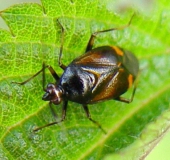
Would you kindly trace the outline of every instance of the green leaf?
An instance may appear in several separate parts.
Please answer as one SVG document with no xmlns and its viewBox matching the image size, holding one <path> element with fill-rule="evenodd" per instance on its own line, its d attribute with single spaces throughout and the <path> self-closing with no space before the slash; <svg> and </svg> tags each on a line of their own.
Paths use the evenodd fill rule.
<svg viewBox="0 0 170 160">
<path fill-rule="evenodd" d="M 128 23 L 134 11 L 128 11 L 118 14 L 113 6 L 118 6 L 116 1 L 109 0 L 105 1 L 82 1 L 56 0 L 52 1 L 48 0 L 43 0 L 41 5 L 33 3 L 15 5 L 5 10 L 0 12 L 0 15 L 9 27 L 9 31 L 0 29 L 0 105 L 0 135 L 1 139 L 0 148 L 0 159 L 89 159 L 139 159 L 147 155 L 154 145 L 148 145 L 157 140 L 163 134 L 162 130 L 166 131 L 169 125 L 166 121 L 169 117 L 170 73 L 169 66 L 170 62 L 169 41 L 169 30 L 170 12 L 168 7 L 170 2 L 166 0 L 153 4 L 153 9 L 149 11 L 137 12 L 134 17 L 130 26 L 123 30 L 119 30 L 97 36 L 95 40 L 95 47 L 105 45 L 117 45 L 133 52 L 139 60 L 141 71 L 137 91 L 133 102 L 128 104 L 112 101 L 101 102 L 93 105 L 89 105 L 89 109 L 94 120 L 98 121 L 107 132 L 106 135 L 96 126 L 86 118 L 85 114 L 80 104 L 69 102 L 68 107 L 66 120 L 60 124 L 45 128 L 36 133 L 31 132 L 35 127 L 44 125 L 54 121 L 48 104 L 41 99 L 43 94 L 42 85 L 42 75 L 38 76 L 23 86 L 11 83 L 12 81 L 21 82 L 27 79 L 40 70 L 43 62 L 52 66 L 60 76 L 63 72 L 58 65 L 58 58 L 61 41 L 61 29 L 57 22 L 57 18 L 65 29 L 62 62 L 67 65 L 76 57 L 84 53 L 87 44 L 91 34 L 97 31 L 122 26 Z M 53 106 L 60 118 L 61 116 L 61 105 Z M 47 70 L 47 78 L 46 83 L 55 82 Z M 128 98 L 131 94 L 132 88 L 123 96 Z"/>
</svg>

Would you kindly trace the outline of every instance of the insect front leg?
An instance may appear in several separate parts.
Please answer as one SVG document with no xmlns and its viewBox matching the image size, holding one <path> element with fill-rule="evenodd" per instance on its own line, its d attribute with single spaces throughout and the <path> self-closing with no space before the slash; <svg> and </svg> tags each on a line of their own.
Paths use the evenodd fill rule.
<svg viewBox="0 0 170 160">
<path fill-rule="evenodd" d="M 50 126 L 61 123 L 62 122 L 65 120 L 67 107 L 68 101 L 64 101 L 63 104 L 62 112 L 62 116 L 61 120 L 46 124 L 46 125 L 36 128 L 33 130 L 35 132 L 47 127 Z M 53 109 L 51 109 L 53 115 L 56 119 L 56 114 Z M 50 106 L 52 103 L 49 103 Z M 52 108 L 51 105 L 50 108 Z"/>
<path fill-rule="evenodd" d="M 22 82 L 11 82 L 13 83 L 21 85 L 23 85 L 27 83 L 31 80 L 37 76 L 42 72 L 42 82 L 43 90 L 45 90 L 45 69 L 48 68 L 50 72 L 56 81 L 60 80 L 58 79 L 60 78 L 52 67 L 48 65 L 44 65 L 46 64 L 44 63 L 43 62 L 42 69 L 40 70 L 35 74 L 28 79 Z"/>
<path fill-rule="evenodd" d="M 61 69 L 62 68 L 64 71 L 66 68 L 67 67 L 63 64 L 62 64 L 61 60 L 63 48 L 64 38 L 64 29 L 60 22 L 59 21 L 58 19 L 57 21 L 60 26 L 62 34 L 61 35 L 61 43 L 59 56 L 58 61 L 58 63 Z"/>
</svg>

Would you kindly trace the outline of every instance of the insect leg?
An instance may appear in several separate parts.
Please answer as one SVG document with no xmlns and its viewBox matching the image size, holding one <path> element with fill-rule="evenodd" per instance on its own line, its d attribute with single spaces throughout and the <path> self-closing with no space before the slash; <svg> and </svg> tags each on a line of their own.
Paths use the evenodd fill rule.
<svg viewBox="0 0 170 160">
<path fill-rule="evenodd" d="M 56 81 L 58 81 L 60 78 L 53 68 L 50 66 L 49 65 L 45 66 L 44 62 L 43 65 L 46 67 L 44 68 L 48 68 L 51 74 Z M 45 74 L 45 72 L 43 70 L 44 73 L 42 74 Z"/>
<path fill-rule="evenodd" d="M 52 114 L 56 121 L 57 121 L 57 115 L 55 111 L 52 106 L 52 102 L 49 102 L 49 106 Z"/>
<path fill-rule="evenodd" d="M 86 114 L 87 118 L 100 128 L 106 135 L 107 133 L 98 122 L 92 119 L 87 105 L 83 105 L 84 110 Z"/>
<path fill-rule="evenodd" d="M 123 97 L 119 97 L 114 100 L 120 101 L 126 103 L 131 103 L 133 100 L 137 86 L 135 85 L 133 89 L 132 94 L 130 99 L 127 99 Z"/>
<path fill-rule="evenodd" d="M 62 116 L 61 120 L 46 124 L 46 125 L 36 128 L 33 130 L 35 132 L 42 129 L 47 127 L 50 126 L 60 123 L 65 120 L 67 107 L 68 101 L 64 101 L 63 104 L 62 112 Z M 55 110 L 52 111 L 53 115 L 54 115 L 53 111 Z M 52 103 L 48 104 L 51 105 L 51 104 Z M 56 114 L 55 113 L 55 115 L 56 115 Z"/>
<path fill-rule="evenodd" d="M 55 71 L 51 66 L 45 65 L 45 63 L 43 63 L 42 68 L 41 70 L 40 70 L 35 74 L 28 79 L 22 82 L 11 82 L 13 83 L 21 85 L 24 85 L 25 84 L 37 76 L 42 72 L 42 84 L 44 91 L 45 89 L 45 69 L 48 68 L 55 80 L 58 81 L 59 79 L 59 77 Z"/>
<path fill-rule="evenodd" d="M 61 37 L 61 43 L 59 56 L 58 61 L 58 63 L 61 69 L 62 68 L 64 71 L 66 68 L 67 67 L 63 64 L 62 64 L 61 60 L 63 48 L 64 38 L 64 29 L 60 22 L 59 21 L 58 19 L 57 21 L 60 26 L 62 34 Z"/>
<path fill-rule="evenodd" d="M 99 34 L 102 33 L 109 32 L 115 30 L 121 30 L 129 26 L 130 25 L 132 20 L 134 16 L 134 14 L 133 14 L 129 22 L 127 22 L 129 23 L 125 25 L 120 27 L 108 29 L 100 31 L 94 32 L 91 36 L 88 43 L 86 48 L 86 52 L 91 50 L 93 46 L 95 37 Z"/>
<path fill-rule="evenodd" d="M 136 90 L 137 86 L 140 73 L 141 72 L 139 72 L 134 83 L 134 86 L 131 97 L 130 99 L 127 99 L 123 97 L 119 97 L 115 99 L 115 100 L 127 103 L 131 103 L 133 100 Z"/>
</svg>

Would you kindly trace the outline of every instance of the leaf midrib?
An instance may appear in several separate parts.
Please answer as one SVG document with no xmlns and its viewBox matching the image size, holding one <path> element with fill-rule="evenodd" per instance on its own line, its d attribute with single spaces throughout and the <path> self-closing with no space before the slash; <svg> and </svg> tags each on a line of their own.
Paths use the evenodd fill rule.
<svg viewBox="0 0 170 160">
<path fill-rule="evenodd" d="M 105 134 L 102 138 L 101 137 L 99 141 L 98 139 L 98 142 L 93 144 L 90 148 L 90 150 L 85 151 L 80 158 L 81 159 L 85 159 L 85 157 L 89 155 L 93 150 L 99 146 L 103 146 L 104 142 L 108 140 L 107 139 L 111 137 L 112 134 L 113 136 L 113 133 L 117 130 L 131 117 L 136 114 L 139 110 L 143 108 L 148 104 L 156 99 L 162 94 L 167 91 L 170 90 L 170 83 L 167 85 L 166 85 L 160 89 L 151 96 L 140 105 L 132 110 L 123 117 L 122 118 L 112 129 L 108 131 L 106 136 Z"/>
</svg>

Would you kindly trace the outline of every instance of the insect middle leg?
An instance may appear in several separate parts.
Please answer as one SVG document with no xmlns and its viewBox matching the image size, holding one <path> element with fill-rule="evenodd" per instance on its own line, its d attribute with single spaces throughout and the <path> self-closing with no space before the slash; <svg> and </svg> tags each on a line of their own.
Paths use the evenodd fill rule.
<svg viewBox="0 0 170 160">
<path fill-rule="evenodd" d="M 106 135 L 107 133 L 98 122 L 92 119 L 87 105 L 83 105 L 84 110 L 86 114 L 87 118 L 100 128 Z"/>
<path fill-rule="evenodd" d="M 129 26 L 130 25 L 132 20 L 134 16 L 134 14 L 133 14 L 129 22 L 127 22 L 129 23 L 125 25 L 120 27 L 108 29 L 100 31 L 94 32 L 91 36 L 88 43 L 86 48 L 86 52 L 91 50 L 93 46 L 95 37 L 99 34 L 112 31 L 115 30 L 121 30 Z"/>
</svg>

